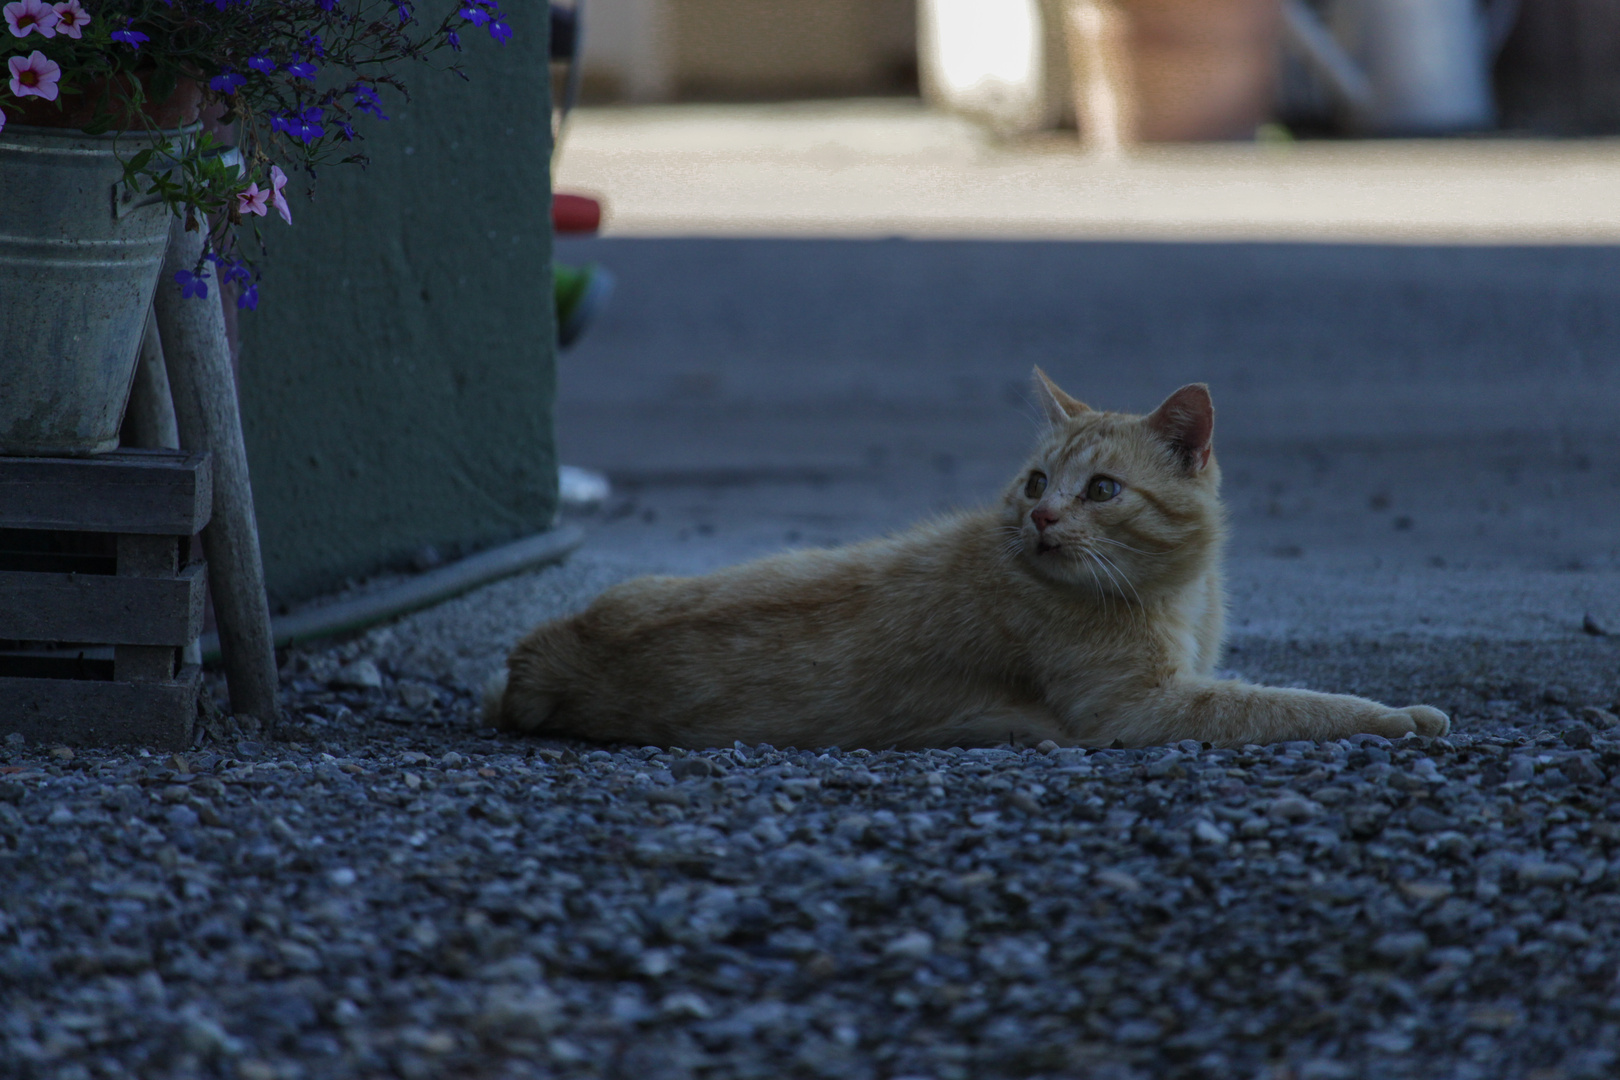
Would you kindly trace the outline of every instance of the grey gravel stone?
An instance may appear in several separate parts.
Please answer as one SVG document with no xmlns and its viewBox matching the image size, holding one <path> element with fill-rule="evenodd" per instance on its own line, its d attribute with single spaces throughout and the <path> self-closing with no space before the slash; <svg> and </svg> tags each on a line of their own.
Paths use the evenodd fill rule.
<svg viewBox="0 0 1620 1080">
<path fill-rule="evenodd" d="M 1620 746 L 1571 689 L 1569 705 L 1546 702 L 1542 685 L 1365 689 L 1455 704 L 1452 737 L 1213 750 L 1196 743 L 1139 751 L 1054 748 L 872 753 L 751 747 L 685 751 L 504 738 L 478 728 L 474 696 L 434 685 L 417 694 L 335 686 L 330 676 L 363 656 L 336 650 L 293 663 L 289 729 L 280 740 L 210 741 L 179 757 L 81 749 L 72 759 L 9 742 L 0 795 L 0 1076 L 494 1076 L 1109 1078 L 1608 1077 L 1620 1037 L 1620 793 L 1608 786 Z"/>
<path fill-rule="evenodd" d="M 672 776 L 679 780 L 701 779 L 716 775 L 718 770 L 708 759 L 700 757 L 690 757 L 679 759 L 670 764 L 669 771 Z"/>
<path fill-rule="evenodd" d="M 934 946 L 934 937 L 923 931 L 913 930 L 904 933 L 889 941 L 883 948 L 884 955 L 906 960 L 919 961 L 925 959 L 932 954 Z"/>
<path fill-rule="evenodd" d="M 1430 944 L 1428 936 L 1419 930 L 1383 934 L 1372 943 L 1371 951 L 1373 955 L 1388 961 L 1408 961 L 1422 956 L 1429 950 Z"/>
<path fill-rule="evenodd" d="M 1579 870 L 1569 864 L 1555 861 L 1546 861 L 1538 857 L 1524 860 L 1516 868 L 1516 874 L 1520 882 L 1539 885 L 1562 885 L 1578 880 L 1581 875 Z"/>
<path fill-rule="evenodd" d="M 383 677 L 376 664 L 368 659 L 360 659 L 343 665 L 331 677 L 328 684 L 335 688 L 367 690 L 381 688 L 383 684 Z"/>
</svg>

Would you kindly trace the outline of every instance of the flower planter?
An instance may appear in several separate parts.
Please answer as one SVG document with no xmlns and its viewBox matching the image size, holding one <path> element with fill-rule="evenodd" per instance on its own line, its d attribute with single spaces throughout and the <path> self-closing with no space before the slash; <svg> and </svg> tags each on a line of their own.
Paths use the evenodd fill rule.
<svg viewBox="0 0 1620 1080">
<path fill-rule="evenodd" d="M 12 121 L 0 133 L 0 344 L 0 455 L 84 456 L 113 449 L 134 373 L 141 336 L 167 245 L 171 216 L 165 205 L 128 199 L 119 182 L 124 173 L 114 149 L 127 157 L 150 143 L 147 135 L 129 132 L 92 136 L 70 129 L 26 126 Z"/>
<path fill-rule="evenodd" d="M 1270 113 L 1281 28 L 1281 7 L 1277 0 L 1129 0 L 1120 5 L 1130 21 L 1134 91 L 1137 99 L 1136 136 L 1144 141 L 1251 139 Z"/>
<path fill-rule="evenodd" d="M 1056 0 L 1061 5 L 1069 46 L 1080 138 L 1102 150 L 1143 142 L 1250 139 L 1269 115 L 1282 20 L 1280 0 Z"/>
</svg>

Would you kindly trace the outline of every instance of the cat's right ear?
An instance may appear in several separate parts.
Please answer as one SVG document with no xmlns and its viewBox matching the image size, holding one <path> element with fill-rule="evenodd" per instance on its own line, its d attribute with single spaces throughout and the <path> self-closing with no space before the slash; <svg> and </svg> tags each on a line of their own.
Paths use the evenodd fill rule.
<svg viewBox="0 0 1620 1080">
<path fill-rule="evenodd" d="M 1039 367 L 1035 366 L 1033 370 L 1033 380 L 1036 396 L 1040 401 L 1044 415 L 1049 423 L 1056 425 L 1083 413 L 1091 411 L 1089 406 L 1067 394 L 1052 381 Z"/>
<path fill-rule="evenodd" d="M 1145 419 L 1146 426 L 1167 441 L 1188 471 L 1197 472 L 1207 466 L 1211 453 L 1214 412 L 1212 401 L 1206 384 L 1198 383 L 1185 386 L 1175 392 Z"/>
</svg>

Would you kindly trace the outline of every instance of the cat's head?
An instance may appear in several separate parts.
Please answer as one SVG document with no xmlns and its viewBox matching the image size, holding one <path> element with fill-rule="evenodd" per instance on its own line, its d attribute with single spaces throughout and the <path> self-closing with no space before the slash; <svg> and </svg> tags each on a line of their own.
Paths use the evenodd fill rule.
<svg viewBox="0 0 1620 1080">
<path fill-rule="evenodd" d="M 1034 387 L 1050 423 L 1031 458 L 1007 490 L 1002 518 L 1019 559 L 1041 576 L 1130 600 L 1141 600 L 1181 586 L 1202 574 L 1219 551 L 1223 536 L 1219 470 L 1212 449 L 1214 409 L 1206 386 L 1198 383 L 1180 388 L 1148 416 L 1096 411 L 1065 393 L 1036 367 Z"/>
</svg>

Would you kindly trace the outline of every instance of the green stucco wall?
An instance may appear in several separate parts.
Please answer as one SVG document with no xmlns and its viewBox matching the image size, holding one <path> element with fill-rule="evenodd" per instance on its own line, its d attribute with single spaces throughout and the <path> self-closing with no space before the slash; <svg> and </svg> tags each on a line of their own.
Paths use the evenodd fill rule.
<svg viewBox="0 0 1620 1080">
<path fill-rule="evenodd" d="M 240 393 L 268 587 L 275 605 L 331 591 L 348 578 L 402 564 L 428 544 L 447 557 L 549 528 L 557 505 L 553 423 L 555 336 L 550 274 L 549 114 L 545 4 L 509 5 L 514 37 L 504 48 L 468 27 L 462 56 L 471 81 L 424 68 L 408 72 L 411 101 L 384 90 L 388 123 L 369 122 L 361 149 L 372 158 L 368 169 L 337 165 L 321 171 L 314 202 L 292 198 L 293 228 L 271 215 L 262 228 L 270 245 L 258 310 L 240 316 Z"/>
</svg>

